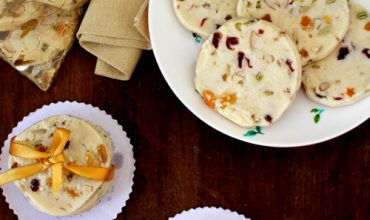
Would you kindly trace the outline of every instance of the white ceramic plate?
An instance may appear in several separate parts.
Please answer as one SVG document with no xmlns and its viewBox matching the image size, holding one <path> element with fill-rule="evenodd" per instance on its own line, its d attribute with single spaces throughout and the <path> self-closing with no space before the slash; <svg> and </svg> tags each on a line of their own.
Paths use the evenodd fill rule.
<svg viewBox="0 0 370 220">
<path fill-rule="evenodd" d="M 354 128 L 370 118 L 370 97 L 354 105 L 345 107 L 335 108 L 328 107 L 321 105 L 309 100 L 301 89 L 292 105 L 279 121 L 269 127 L 265 128 L 250 130 L 240 127 L 226 119 L 207 107 L 196 92 L 194 86 L 195 67 L 197 59 L 201 46 L 199 42 L 197 43 L 191 32 L 184 29 L 178 21 L 174 12 L 172 5 L 172 0 L 151 0 L 149 8 L 149 26 L 154 53 L 161 71 L 170 87 L 187 108 L 191 110 L 194 114 L 206 123 L 217 130 L 227 135 L 246 142 L 260 145 L 278 147 L 291 147 L 309 145 L 325 141 L 338 136 Z M 370 11 L 370 1 L 366 0 L 353 0 L 362 5 Z M 313 121 L 315 116 L 320 120 L 316 123 Z M 317 112 L 310 112 L 315 108 Z"/>
<path fill-rule="evenodd" d="M 183 211 L 183 212 L 171 218 L 168 219 L 171 220 L 190 220 L 188 219 L 195 220 L 251 220 L 249 219 L 248 219 L 243 215 L 238 214 L 238 213 L 227 210 L 221 208 L 211 207 L 205 207 L 201 208 L 191 209 L 187 211 Z"/>
</svg>

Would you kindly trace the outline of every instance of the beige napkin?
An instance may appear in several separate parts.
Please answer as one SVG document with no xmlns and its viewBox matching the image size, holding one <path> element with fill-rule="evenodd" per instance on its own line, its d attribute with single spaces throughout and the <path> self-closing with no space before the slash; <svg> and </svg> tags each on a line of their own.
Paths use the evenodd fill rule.
<svg viewBox="0 0 370 220">
<path fill-rule="evenodd" d="M 151 49 L 148 27 L 148 0 L 92 0 L 79 29 L 77 35 L 81 46 L 98 58 L 95 70 L 95 74 L 121 80 L 129 80 L 134 70 L 141 55 L 143 49 Z"/>
</svg>

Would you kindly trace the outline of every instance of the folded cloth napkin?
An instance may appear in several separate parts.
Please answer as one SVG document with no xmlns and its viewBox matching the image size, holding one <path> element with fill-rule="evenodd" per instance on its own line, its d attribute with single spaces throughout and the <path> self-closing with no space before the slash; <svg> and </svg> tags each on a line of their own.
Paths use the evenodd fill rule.
<svg viewBox="0 0 370 220">
<path fill-rule="evenodd" d="M 98 58 L 95 70 L 95 74 L 121 80 L 129 80 L 137 64 L 143 49 L 151 49 L 148 27 L 148 0 L 92 0 L 87 10 L 77 34 L 81 46 Z"/>
</svg>

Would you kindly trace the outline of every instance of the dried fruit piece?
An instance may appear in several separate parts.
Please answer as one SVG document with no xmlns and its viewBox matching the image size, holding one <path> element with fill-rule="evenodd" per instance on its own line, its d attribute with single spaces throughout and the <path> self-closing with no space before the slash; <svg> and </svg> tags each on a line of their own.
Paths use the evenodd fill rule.
<svg viewBox="0 0 370 220">
<path fill-rule="evenodd" d="M 203 27 L 203 26 L 208 19 L 209 18 L 203 18 L 200 24 L 201 27 Z"/>
<path fill-rule="evenodd" d="M 269 115 L 265 115 L 264 119 L 268 122 L 271 123 L 272 123 L 272 119 L 273 120 L 271 116 Z"/>
<path fill-rule="evenodd" d="M 42 145 L 43 144 L 37 144 L 35 147 L 38 151 L 43 152 L 47 152 L 48 148 L 47 147 Z"/>
<path fill-rule="evenodd" d="M 18 163 L 16 162 L 15 162 L 11 165 L 11 169 L 17 168 L 18 167 Z"/>
<path fill-rule="evenodd" d="M 38 179 L 32 179 L 30 183 L 30 187 L 33 192 L 37 192 L 39 189 L 40 183 Z"/>
<path fill-rule="evenodd" d="M 301 16 L 301 20 L 300 23 L 302 28 L 304 29 L 308 29 L 312 28 L 313 25 L 312 20 L 311 18 L 307 16 L 303 16 L 302 18 Z"/>
<path fill-rule="evenodd" d="M 203 101 L 204 101 L 206 105 L 212 109 L 215 109 L 216 105 L 215 106 L 216 97 L 213 92 L 209 91 L 210 90 L 206 90 L 202 92 L 203 97 Z"/>
<path fill-rule="evenodd" d="M 370 22 L 367 22 L 364 27 L 364 28 L 366 31 L 370 31 Z"/>
<path fill-rule="evenodd" d="M 291 72 L 294 72 L 295 71 L 292 65 L 292 61 L 288 59 L 285 61 L 285 62 Z"/>
<path fill-rule="evenodd" d="M 362 50 L 362 53 L 366 55 L 368 59 L 369 58 L 370 60 L 370 49 L 366 48 Z"/>
<path fill-rule="evenodd" d="M 239 43 L 239 41 L 237 37 L 227 37 L 226 41 L 226 45 L 228 49 L 233 50 L 235 49 L 231 47 L 234 45 L 240 44 Z"/>
<path fill-rule="evenodd" d="M 104 145 L 103 146 L 102 144 L 98 146 L 98 151 L 99 161 L 102 163 L 106 163 L 108 158 L 108 154 Z"/>
<path fill-rule="evenodd" d="M 222 106 L 220 107 L 224 108 L 231 105 L 236 103 L 237 99 L 236 95 L 235 94 L 232 94 L 228 95 L 223 95 L 221 98 L 221 104 Z"/>
<path fill-rule="evenodd" d="M 344 60 L 349 53 L 349 48 L 347 47 L 344 47 L 340 48 L 337 58 L 339 60 Z"/>
<path fill-rule="evenodd" d="M 245 57 L 245 58 L 247 62 L 247 64 L 249 68 L 253 68 L 253 64 L 252 66 L 250 59 L 247 57 Z"/>
<path fill-rule="evenodd" d="M 71 182 L 73 178 L 74 174 L 72 173 L 68 173 L 66 176 L 68 181 Z"/>
<path fill-rule="evenodd" d="M 355 95 L 355 93 L 356 93 L 354 88 L 350 87 L 348 89 L 347 87 L 346 94 L 350 97 L 351 97 Z"/>
<path fill-rule="evenodd" d="M 212 43 L 216 49 L 219 47 L 219 42 L 222 38 L 222 34 L 219 32 L 215 32 L 213 35 Z"/>
<path fill-rule="evenodd" d="M 271 15 L 269 14 L 265 14 L 265 15 L 261 17 L 261 19 L 269 22 L 272 22 Z"/>
<path fill-rule="evenodd" d="M 21 26 L 22 34 L 21 32 L 20 38 L 24 38 L 29 32 L 35 29 L 38 23 L 39 22 L 35 19 L 33 19 L 27 22 L 22 25 Z"/>
<path fill-rule="evenodd" d="M 308 51 L 302 48 L 299 52 L 300 55 L 305 58 L 309 57 Z"/>
<path fill-rule="evenodd" d="M 239 51 L 238 54 L 238 67 L 241 68 L 242 68 L 242 66 L 245 55 L 243 52 Z"/>
<path fill-rule="evenodd" d="M 74 198 L 80 196 L 80 194 L 73 189 L 69 188 L 67 188 L 66 191 L 70 197 Z"/>
</svg>

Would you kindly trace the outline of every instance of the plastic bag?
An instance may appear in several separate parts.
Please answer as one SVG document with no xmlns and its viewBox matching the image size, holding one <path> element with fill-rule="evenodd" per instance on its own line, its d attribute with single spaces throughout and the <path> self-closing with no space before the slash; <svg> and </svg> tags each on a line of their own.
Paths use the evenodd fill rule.
<svg viewBox="0 0 370 220">
<path fill-rule="evenodd" d="M 0 57 L 33 82 L 41 89 L 45 91 L 49 88 L 52 83 L 61 64 L 74 41 L 76 32 L 81 18 L 82 12 L 81 6 L 86 0 L 21 0 L 0 0 Z"/>
</svg>

